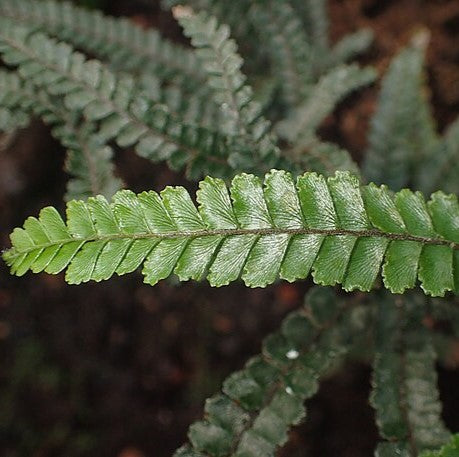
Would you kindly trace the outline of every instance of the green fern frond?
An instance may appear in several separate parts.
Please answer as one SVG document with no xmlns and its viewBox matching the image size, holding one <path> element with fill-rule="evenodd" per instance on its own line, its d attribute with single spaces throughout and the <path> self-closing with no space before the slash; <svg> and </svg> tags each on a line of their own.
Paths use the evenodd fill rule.
<svg viewBox="0 0 459 457">
<path fill-rule="evenodd" d="M 250 16 L 263 42 L 268 43 L 267 53 L 270 58 L 274 75 L 280 86 L 287 106 L 294 106 L 299 104 L 309 92 L 312 81 L 310 47 L 302 24 L 295 11 L 287 1 L 254 2 L 250 11 Z"/>
<path fill-rule="evenodd" d="M 35 33 L 26 28 L 20 27 L 10 20 L 0 18 L 0 52 L 7 63 L 17 67 L 21 76 L 54 96 L 61 96 L 69 112 L 82 111 L 88 122 L 98 122 L 100 127 L 99 133 L 106 142 L 114 138 L 121 147 L 135 146 L 139 155 L 154 161 L 167 160 L 171 168 L 179 169 L 186 165 L 191 177 L 200 173 L 213 172 L 220 176 L 231 173 L 225 156 L 227 152 L 226 140 L 216 132 L 193 125 L 188 125 L 173 117 L 165 105 L 154 104 L 136 90 L 134 79 L 127 76 L 117 77 L 99 62 L 93 60 L 89 61 L 82 55 L 73 51 L 71 47 L 63 43 L 58 43 L 41 33 Z"/>
<path fill-rule="evenodd" d="M 167 105 L 166 106 L 174 116 L 186 125 L 196 125 L 212 131 L 220 131 L 223 120 L 221 112 L 218 106 L 209 98 L 209 94 L 207 90 L 202 90 L 202 88 L 195 90 L 193 94 L 189 94 L 183 91 L 181 87 L 176 85 L 171 85 L 163 89 L 157 85 L 153 90 L 151 84 L 144 93 L 156 103 Z"/>
<path fill-rule="evenodd" d="M 367 50 L 373 41 L 374 37 L 373 32 L 369 29 L 361 29 L 353 33 L 345 36 L 331 49 L 331 53 L 329 59 L 329 68 L 344 63 Z"/>
<path fill-rule="evenodd" d="M 233 151 L 230 158 L 232 163 L 244 168 L 250 167 L 254 161 L 272 166 L 276 164 L 279 155 L 279 151 L 274 138 L 271 133 L 270 124 L 262 115 L 261 106 L 254 100 L 252 88 L 246 84 L 246 78 L 241 71 L 243 60 L 237 52 L 237 46 L 234 40 L 230 38 L 230 28 L 225 25 L 219 25 L 214 17 L 208 16 L 205 12 L 195 13 L 190 8 L 182 7 L 175 7 L 174 14 L 183 28 L 185 35 L 191 38 L 191 42 L 196 48 L 196 53 L 201 61 L 208 76 L 208 85 L 213 90 L 215 102 L 221 107 L 224 118 L 222 129 L 226 134 L 237 137 L 237 141 L 232 143 Z M 252 157 L 255 151 L 258 157 Z"/>
<path fill-rule="evenodd" d="M 421 454 L 421 457 L 459 457 L 459 434 L 457 434 L 452 436 L 451 440 L 440 449 L 435 451 L 426 451 Z"/>
<path fill-rule="evenodd" d="M 415 186 L 425 192 L 428 192 L 435 188 L 440 187 L 447 192 L 455 193 L 459 193 L 459 185 L 457 177 L 459 176 L 459 117 L 448 127 L 443 137 L 435 149 L 432 150 L 431 154 L 419 162 L 415 178 Z"/>
<path fill-rule="evenodd" d="M 65 165 L 65 170 L 71 174 L 72 178 L 67 184 L 67 191 L 65 196 L 65 200 L 85 199 L 91 196 L 100 195 L 110 198 L 123 187 L 123 183 L 121 179 L 115 176 L 114 169 L 114 165 L 112 161 L 113 155 L 113 150 L 92 131 L 92 127 L 87 125 L 82 125 L 72 131 L 64 126 L 64 132 L 56 132 L 57 128 L 53 129 L 54 136 L 61 138 L 65 135 L 69 135 L 67 141 L 71 141 L 72 137 L 76 140 L 72 147 L 67 143 L 68 150 Z"/>
<path fill-rule="evenodd" d="M 18 129 L 26 127 L 30 122 L 29 116 L 25 113 L 17 110 L 13 112 L 5 108 L 1 107 L 1 100 L 0 102 L 0 133 L 9 133 L 14 131 Z"/>
<path fill-rule="evenodd" d="M 422 34 L 414 38 L 414 44 L 402 50 L 399 55 L 394 58 L 383 80 L 377 110 L 371 122 L 369 137 L 369 146 L 363 166 L 363 172 L 367 179 L 379 183 L 385 183 L 395 190 L 399 189 L 410 184 L 410 180 L 412 176 L 416 175 L 419 164 L 428 158 L 437 157 L 439 141 L 435 128 L 430 109 L 424 94 L 424 76 L 423 72 L 424 58 L 425 36 Z M 429 182 L 431 169 L 429 166 L 428 175 L 424 177 L 424 182 Z M 411 183 L 422 190 L 428 190 L 420 186 L 419 179 L 417 183 Z"/>
<path fill-rule="evenodd" d="M 316 85 L 311 88 L 310 95 L 287 119 L 279 123 L 276 127 L 278 134 L 283 138 L 295 145 L 308 145 L 315 137 L 316 130 L 323 121 L 333 110 L 340 101 L 351 92 L 374 81 L 376 77 L 375 71 L 371 68 L 361 68 L 357 65 L 353 64 L 338 67 L 332 70 L 321 78 Z"/>
<path fill-rule="evenodd" d="M 193 91 L 201 86 L 205 76 L 198 61 L 192 51 L 166 40 L 154 29 L 145 30 L 125 18 L 120 19 L 106 16 L 101 11 L 95 11 L 76 6 L 69 2 L 53 0 L 0 0 L 0 16 L 10 18 L 31 28 L 39 28 L 45 32 L 88 52 L 101 59 L 109 62 L 111 66 L 119 70 L 154 75 L 167 82 L 174 81 Z"/>
<path fill-rule="evenodd" d="M 15 113 L 24 116 L 24 120 L 29 120 L 31 116 L 37 116 L 52 127 L 51 132 L 54 137 L 60 141 L 62 145 L 68 149 L 66 166 L 66 170 L 72 177 L 67 186 L 67 199 L 86 198 L 90 196 L 100 194 L 109 198 L 122 187 L 122 181 L 114 175 L 114 167 L 111 160 L 113 154 L 111 148 L 105 145 L 94 130 L 94 125 L 82 122 L 78 114 L 68 112 L 60 99 L 51 96 L 42 90 L 21 79 L 17 74 L 0 70 L 0 87 L 4 87 L 8 90 L 0 100 L 0 106 L 6 106 Z"/>
<path fill-rule="evenodd" d="M 286 443 L 289 428 L 301 421 L 305 414 L 304 401 L 316 394 L 319 378 L 335 363 L 345 355 L 352 339 L 349 335 L 359 335 L 366 324 L 370 308 L 359 307 L 347 309 L 339 302 L 331 289 L 315 288 L 307 294 L 303 308 L 287 316 L 282 323 L 280 330 L 268 336 L 263 342 L 263 353 L 250 359 L 243 369 L 233 374 L 223 382 L 223 394 L 215 396 L 206 401 L 204 420 L 192 424 L 188 433 L 190 444 L 179 449 L 173 457 L 209 456 L 214 457 L 255 455 L 272 456 L 277 448 Z"/>
<path fill-rule="evenodd" d="M 309 145 L 303 147 L 299 147 L 288 149 L 284 152 L 285 156 L 293 163 L 297 164 L 303 169 L 312 170 L 325 176 L 331 176 L 337 171 L 349 171 L 358 176 L 360 172 L 358 165 L 353 160 L 349 152 L 333 143 L 323 142 L 318 139 L 314 139 Z"/>
<path fill-rule="evenodd" d="M 376 410 L 377 424 L 382 437 L 392 443 L 381 444 L 377 455 L 393 455 L 388 450 L 403 449 L 402 456 L 415 457 L 423 450 L 437 448 L 448 440 L 449 434 L 442 421 L 435 365 L 436 357 L 428 331 L 421 322 L 426 309 L 423 304 L 409 298 L 403 299 L 402 303 L 395 303 L 394 298 L 389 296 L 382 299 L 376 321 L 376 354 L 372 384 L 373 388 L 370 400 Z"/>
<path fill-rule="evenodd" d="M 291 113 L 288 117 L 276 125 L 276 130 L 280 137 L 288 141 L 291 145 L 285 151 L 285 156 L 289 157 L 291 161 L 304 169 L 310 169 L 328 175 L 332 174 L 338 170 L 348 170 L 359 174 L 358 168 L 348 152 L 330 143 L 323 143 L 317 138 L 316 131 L 325 118 L 331 113 L 339 101 L 352 91 L 373 81 L 377 75 L 371 67 L 362 69 L 355 65 L 336 67 L 325 75 L 311 88 L 309 97 L 295 109 Z"/>
<path fill-rule="evenodd" d="M 144 281 L 152 285 L 174 273 L 182 280 L 207 278 L 212 286 L 223 286 L 241 277 L 249 287 L 263 287 L 280 278 L 290 281 L 306 278 L 311 270 L 315 283 L 325 285 L 342 284 L 345 290 L 370 290 L 374 285 L 382 264 L 384 285 L 397 294 L 414 287 L 418 277 L 425 293 L 442 297 L 446 291 L 459 291 L 459 234 L 458 229 L 459 205 L 455 196 L 435 193 L 426 205 L 422 194 L 404 190 L 393 197 L 386 188 L 373 185 L 361 187 L 357 178 L 345 172 L 337 172 L 335 177 L 326 179 L 314 173 L 306 173 L 298 179 L 296 186 L 289 172 L 272 170 L 265 178 L 264 187 L 256 176 L 243 174 L 234 177 L 231 189 L 232 203 L 224 181 L 208 178 L 201 182 L 197 196 L 199 211 L 185 189 L 167 187 L 159 196 L 154 192 L 146 192 L 137 196 L 128 190 L 117 193 L 110 205 L 102 196 L 87 201 L 70 201 L 67 207 L 67 226 L 52 207 L 44 209 L 38 219 L 28 218 L 23 229 L 16 229 L 12 235 L 12 249 L 5 252 L 4 257 L 14 274 L 21 275 L 27 271 L 57 273 L 67 268 L 66 281 L 76 284 L 87 281 L 109 279 L 114 273 L 123 274 L 133 271 L 143 264 Z"/>
<path fill-rule="evenodd" d="M 327 0 L 291 0 L 296 7 L 303 13 L 303 19 L 310 36 L 312 47 L 316 53 L 316 58 L 321 59 L 329 48 L 329 22 L 327 8 Z"/>
<path fill-rule="evenodd" d="M 0 132 L 10 132 L 20 128 L 26 127 L 30 122 L 30 116 L 21 108 L 22 100 L 20 93 L 21 82 L 19 78 L 10 76 L 12 74 L 5 71 L 0 71 Z"/>
</svg>

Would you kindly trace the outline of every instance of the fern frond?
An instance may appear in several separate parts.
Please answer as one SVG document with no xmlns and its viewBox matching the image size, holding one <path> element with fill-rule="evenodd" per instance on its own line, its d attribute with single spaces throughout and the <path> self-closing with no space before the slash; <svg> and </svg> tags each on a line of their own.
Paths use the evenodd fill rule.
<svg viewBox="0 0 459 457">
<path fill-rule="evenodd" d="M 300 10 L 303 12 L 306 28 L 309 32 L 312 46 L 318 57 L 323 57 L 329 48 L 329 23 L 327 9 L 327 0 L 292 0 L 298 7 L 301 2 Z"/>
<path fill-rule="evenodd" d="M 62 97 L 66 107 L 70 112 L 82 111 L 88 122 L 98 122 L 100 127 L 99 134 L 106 140 L 115 139 L 121 148 L 135 145 L 138 155 L 154 161 L 167 160 L 171 168 L 179 169 L 186 165 L 190 175 L 194 177 L 198 173 L 214 172 L 218 175 L 224 175 L 230 172 L 225 155 L 227 151 L 226 140 L 216 132 L 193 125 L 188 125 L 177 119 L 171 114 L 165 105 L 156 105 L 136 90 L 134 80 L 127 76 L 117 77 L 99 62 L 93 60 L 89 61 L 82 55 L 73 51 L 71 47 L 63 43 L 58 43 L 41 33 L 35 33 L 26 28 L 20 27 L 9 20 L 1 18 L 0 23 L 0 52 L 7 63 L 17 67 L 22 77 L 54 96 Z"/>
<path fill-rule="evenodd" d="M 254 2 L 250 11 L 251 20 L 255 25 L 261 39 L 268 44 L 267 53 L 270 58 L 273 70 L 273 76 L 277 79 L 287 106 L 294 106 L 299 104 L 308 94 L 312 81 L 310 47 L 302 24 L 295 11 L 287 1 L 270 1 L 268 2 Z"/>
<path fill-rule="evenodd" d="M 298 164 L 303 169 L 312 170 L 325 176 L 331 176 L 337 171 L 349 171 L 358 176 L 360 172 L 358 165 L 353 160 L 349 152 L 335 144 L 314 139 L 309 145 L 303 147 L 299 147 L 288 149 L 284 152 L 285 156 L 293 163 Z"/>
<path fill-rule="evenodd" d="M 425 192 L 428 192 L 435 188 L 440 187 L 447 192 L 455 193 L 459 193 L 459 185 L 458 181 L 459 171 L 459 117 L 448 127 L 443 137 L 436 148 L 432 148 L 431 154 L 418 162 L 415 180 L 415 186 Z"/>
<path fill-rule="evenodd" d="M 174 457 L 210 456 L 214 457 L 255 455 L 272 456 L 277 448 L 286 443 L 289 428 L 302 420 L 305 414 L 303 403 L 317 392 L 319 379 L 334 363 L 345 355 L 350 344 L 349 335 L 360 334 L 367 321 L 368 309 L 357 308 L 345 309 L 331 290 L 316 288 L 307 294 L 303 308 L 287 316 L 282 323 L 280 330 L 268 336 L 263 342 L 263 353 L 250 359 L 243 369 L 231 375 L 223 383 L 223 394 L 212 397 L 206 403 L 204 420 L 194 423 L 189 429 L 190 444 L 181 448 L 175 453 Z"/>
<path fill-rule="evenodd" d="M 332 70 L 321 78 L 316 85 L 311 88 L 310 95 L 286 120 L 282 121 L 276 126 L 276 130 L 280 136 L 295 145 L 307 145 L 315 139 L 315 132 L 324 119 L 330 114 L 338 103 L 351 92 L 374 81 L 376 77 L 375 71 L 371 68 L 361 68 L 357 65 L 353 64 L 338 67 Z"/>
<path fill-rule="evenodd" d="M 30 123 L 30 116 L 21 108 L 22 98 L 19 91 L 21 84 L 20 79 L 16 77 L 11 77 L 11 74 L 5 71 L 0 71 L 0 132 L 10 132 L 26 126 Z"/>
<path fill-rule="evenodd" d="M 191 51 L 165 39 L 154 29 L 145 30 L 125 18 L 120 19 L 106 16 L 100 11 L 88 10 L 65 1 L 49 0 L 0 0 L 0 15 L 10 18 L 31 28 L 39 28 L 43 31 L 88 52 L 105 61 L 118 70 L 155 75 L 162 80 L 174 81 L 191 90 L 195 90 L 201 86 L 205 78 L 198 60 Z"/>
<path fill-rule="evenodd" d="M 67 191 L 65 196 L 65 200 L 85 199 L 91 196 L 100 195 L 110 198 L 123 187 L 123 183 L 121 179 L 115 176 L 114 169 L 114 165 L 112 161 L 113 155 L 113 150 L 92 131 L 92 126 L 84 125 L 77 128 L 69 129 L 64 125 L 64 132 L 58 132 L 59 129 L 53 129 L 54 136 L 61 138 L 68 135 L 67 142 L 71 142 L 73 137 L 76 141 L 73 145 L 67 144 L 68 149 L 65 165 L 65 170 L 72 175 L 72 179 L 67 183 Z"/>
<path fill-rule="evenodd" d="M 459 456 L 459 434 L 457 434 L 452 436 L 451 440 L 440 449 L 435 451 L 426 451 L 422 453 L 420 457 L 455 457 Z"/>
<path fill-rule="evenodd" d="M 263 287 L 280 278 L 290 281 L 306 278 L 311 270 L 315 282 L 324 285 L 342 284 L 345 290 L 371 290 L 383 263 L 384 285 L 395 294 L 414 287 L 418 277 L 425 293 L 442 297 L 446 291 L 459 291 L 459 236 L 458 229 L 459 205 L 455 196 L 446 196 L 438 191 L 426 205 L 422 194 L 404 190 L 392 197 L 386 188 L 372 185 L 361 187 L 357 178 L 343 171 L 328 180 L 314 173 L 306 173 L 297 180 L 296 188 L 290 173 L 273 170 L 265 178 L 264 187 L 256 176 L 243 174 L 234 177 L 231 189 L 232 204 L 224 181 L 208 178 L 201 182 L 197 197 L 200 206 L 198 212 L 185 188 L 165 188 L 160 197 L 154 191 L 137 195 L 127 191 L 118 192 L 110 205 L 103 197 L 91 198 L 88 202 L 72 201 L 67 205 L 67 226 L 52 207 L 44 209 L 39 219 L 29 218 L 23 229 L 16 229 L 12 235 L 12 249 L 5 252 L 4 258 L 16 275 L 23 275 L 27 270 L 57 273 L 68 267 L 66 278 L 71 283 L 108 279 L 115 273 L 124 274 L 133 271 L 144 263 L 145 282 L 152 285 L 174 273 L 182 280 L 207 278 L 212 286 L 222 286 L 241 277 L 249 287 Z"/>
<path fill-rule="evenodd" d="M 86 198 L 92 195 L 100 194 L 109 198 L 122 187 L 122 181 L 114 175 L 114 167 L 111 160 L 113 154 L 111 148 L 104 145 L 104 143 L 94 131 L 94 126 L 81 121 L 78 115 L 67 110 L 60 99 L 54 98 L 42 90 L 21 79 L 17 74 L 0 70 L 0 87 L 4 87 L 8 90 L 0 100 L 0 104 L 5 106 L 28 119 L 32 116 L 37 116 L 50 125 L 53 136 L 61 142 L 64 147 L 68 148 L 66 170 L 72 177 L 67 186 L 67 199 Z"/>
<path fill-rule="evenodd" d="M 404 449 L 403 456 L 416 457 L 422 450 L 438 448 L 448 440 L 449 434 L 442 421 L 435 365 L 436 356 L 427 330 L 421 322 L 426 308 L 414 300 L 406 299 L 397 305 L 392 297 L 387 297 L 381 300 L 377 317 L 376 352 L 373 376 L 371 402 L 376 411 L 377 423 L 381 436 L 392 443 L 382 445 L 378 455 L 382 455 L 390 449 Z"/>
<path fill-rule="evenodd" d="M 361 29 L 356 32 L 345 36 L 331 49 L 331 53 L 329 57 L 329 66 L 332 67 L 336 65 L 342 64 L 348 61 L 357 55 L 361 54 L 369 48 L 374 38 L 373 32 L 369 29 Z"/>
<path fill-rule="evenodd" d="M 425 98 L 423 69 L 425 41 L 421 40 L 401 51 L 399 55 L 394 58 L 383 80 L 377 110 L 372 119 L 369 136 L 369 145 L 363 166 L 363 172 L 367 179 L 379 183 L 384 182 L 395 190 L 402 188 L 410 183 L 410 178 L 416 174 L 416 170 L 420 163 L 427 158 L 437 156 L 438 140 L 429 106 Z M 427 182 L 431 177 L 426 177 Z"/>
<path fill-rule="evenodd" d="M 0 103 L 0 132 L 5 133 L 9 133 L 18 129 L 25 127 L 30 123 L 30 119 L 25 112 L 17 111 L 11 111 L 5 108 L 1 107 L 1 101 Z"/>
<path fill-rule="evenodd" d="M 196 53 L 201 61 L 208 76 L 208 85 L 213 90 L 215 102 L 221 107 L 224 118 L 223 130 L 226 134 L 237 137 L 237 141 L 232 143 L 233 151 L 231 157 L 232 163 L 237 163 L 239 167 L 250 168 L 254 161 L 260 162 L 274 166 L 280 154 L 270 129 L 270 122 L 263 117 L 261 106 L 254 100 L 252 88 L 246 84 L 246 78 L 241 71 L 243 60 L 237 53 L 237 46 L 234 40 L 230 38 L 230 31 L 227 25 L 219 25 L 214 17 L 209 17 L 205 12 L 195 13 L 190 8 L 176 7 L 173 12 L 184 30 L 185 35 L 191 38 L 191 42 L 196 48 Z M 254 152 L 259 156 L 254 158 Z"/>
</svg>

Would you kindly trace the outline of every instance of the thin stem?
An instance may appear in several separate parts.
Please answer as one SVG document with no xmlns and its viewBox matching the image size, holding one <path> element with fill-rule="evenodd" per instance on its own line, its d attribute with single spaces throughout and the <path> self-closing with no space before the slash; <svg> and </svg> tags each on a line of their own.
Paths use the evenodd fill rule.
<svg viewBox="0 0 459 457">
<path fill-rule="evenodd" d="M 439 238 L 434 238 L 418 236 L 405 233 L 387 233 L 376 229 L 360 230 L 336 229 L 292 228 L 271 228 L 249 229 L 238 228 L 234 229 L 207 229 L 192 231 L 178 231 L 159 233 L 143 233 L 133 234 L 121 233 L 106 235 L 97 235 L 90 237 L 74 237 L 62 240 L 58 240 L 47 243 L 38 244 L 27 250 L 18 251 L 16 257 L 22 254 L 57 245 L 63 245 L 74 242 L 80 242 L 84 243 L 96 241 L 107 241 L 123 239 L 137 240 L 142 239 L 168 239 L 187 238 L 191 239 L 209 236 L 220 236 L 224 237 L 250 235 L 260 236 L 281 235 L 312 235 L 335 236 L 352 236 L 357 238 L 368 237 L 384 238 L 393 241 L 412 241 L 427 245 L 447 246 L 455 250 L 459 250 L 459 243 L 454 242 Z"/>
</svg>

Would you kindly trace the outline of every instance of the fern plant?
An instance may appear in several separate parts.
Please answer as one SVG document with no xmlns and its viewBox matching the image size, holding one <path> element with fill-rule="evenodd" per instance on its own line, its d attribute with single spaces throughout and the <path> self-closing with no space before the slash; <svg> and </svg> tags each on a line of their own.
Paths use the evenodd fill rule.
<svg viewBox="0 0 459 457">
<path fill-rule="evenodd" d="M 163 7 L 170 7 L 193 48 L 179 46 L 128 22 L 54 0 L 0 0 L 0 56 L 6 67 L 0 71 L 0 128 L 7 132 L 22 128 L 35 116 L 50 124 L 52 134 L 67 149 L 66 170 L 73 176 L 68 185 L 65 221 L 56 208 L 47 207 L 11 233 L 11 245 L 2 255 L 13 274 L 20 276 L 28 272 L 56 274 L 66 270 L 65 277 L 69 284 L 106 280 L 142 269 L 145 283 L 152 285 L 175 274 L 181 281 L 207 279 L 212 286 L 222 287 L 241 278 L 248 287 L 265 287 L 280 279 L 295 282 L 311 277 L 317 285 L 307 293 L 304 307 L 284 318 L 279 330 L 264 339 L 262 352 L 225 380 L 221 392 L 205 402 L 204 418 L 189 427 L 189 443 L 177 450 L 175 457 L 271 456 L 287 441 L 289 429 L 306 417 L 303 403 L 317 392 L 318 382 L 358 347 L 371 341 L 365 356 L 373 359 L 371 402 L 382 441 L 374 453 L 378 456 L 447 456 L 457 451 L 457 441 L 442 422 L 435 363 L 444 358 L 444 344 L 459 336 L 459 319 L 456 296 L 459 292 L 459 204 L 457 198 L 458 121 L 451 125 L 443 137 L 436 132 L 424 90 L 423 58 L 427 34 L 419 34 L 393 60 L 382 82 L 380 101 L 370 127 L 369 146 L 361 171 L 345 149 L 321 139 L 317 129 L 346 94 L 375 80 L 375 70 L 344 62 L 370 45 L 371 33 L 362 30 L 331 47 L 328 39 L 326 5 L 323 0 L 233 2 L 193 0 L 186 6 L 166 0 Z M 139 194 L 124 189 L 111 160 L 118 148 L 129 148 L 153 162 L 165 161 L 174 170 L 185 170 L 189 180 L 201 179 L 195 196 L 183 187 L 167 187 L 158 194 L 153 189 Z M 239 39 L 256 34 L 264 39 L 261 46 L 247 46 L 248 70 L 268 60 L 270 75 L 243 74 L 243 60 L 227 25 L 218 23 L 225 17 Z M 426 315 L 449 321 L 453 331 L 446 335 L 424 325 Z M 346 291 L 372 292 L 360 297 L 339 295 L 329 287 L 339 284 Z M 87 59 L 86 52 L 100 60 Z"/>
</svg>

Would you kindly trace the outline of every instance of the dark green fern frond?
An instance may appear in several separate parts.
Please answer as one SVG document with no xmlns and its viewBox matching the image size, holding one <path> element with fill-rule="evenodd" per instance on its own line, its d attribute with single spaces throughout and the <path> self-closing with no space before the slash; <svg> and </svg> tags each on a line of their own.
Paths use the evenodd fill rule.
<svg viewBox="0 0 459 457">
<path fill-rule="evenodd" d="M 329 22 L 327 8 L 327 0 L 291 0 L 292 2 L 302 14 L 305 25 L 310 37 L 311 44 L 316 54 L 317 59 L 323 58 L 329 48 Z"/>
<path fill-rule="evenodd" d="M 416 175 L 416 170 L 420 163 L 430 157 L 437 157 L 439 142 L 430 110 L 424 91 L 424 75 L 423 71 L 425 42 L 426 36 L 422 34 L 414 37 L 414 43 L 400 52 L 392 62 L 383 80 L 377 110 L 371 122 L 369 137 L 369 146 L 363 166 L 363 172 L 367 179 L 379 183 L 384 183 L 397 190 L 411 183 L 419 187 L 419 183 L 412 183 L 411 178 Z M 426 176 L 423 180 L 429 182 L 430 176 Z"/>
<path fill-rule="evenodd" d="M 223 393 L 207 400 L 204 420 L 192 424 L 188 433 L 190 444 L 179 449 L 173 456 L 178 457 L 205 456 L 212 457 L 257 455 L 272 456 L 276 450 L 286 442 L 289 429 L 303 419 L 305 414 L 304 401 L 317 393 L 319 378 L 329 370 L 330 366 L 345 355 L 355 335 L 360 335 L 367 323 L 370 307 L 345 309 L 331 290 L 318 288 L 308 292 L 304 307 L 286 317 L 282 323 L 280 330 L 268 336 L 264 341 L 262 354 L 249 360 L 243 369 L 232 374 L 223 382 Z"/>
<path fill-rule="evenodd" d="M 5 71 L 0 71 L 0 132 L 10 132 L 26 126 L 30 123 L 30 116 L 21 108 L 22 98 L 19 91 L 21 86 L 21 82 L 19 78 L 13 76 L 9 73 Z"/>
<path fill-rule="evenodd" d="M 174 7 L 174 14 L 184 29 L 185 35 L 191 38 L 191 42 L 196 48 L 196 53 L 201 61 L 208 76 L 208 85 L 213 90 L 216 103 L 220 106 L 224 116 L 223 131 L 230 136 L 234 136 L 238 139 L 232 143 L 232 153 L 230 159 L 233 164 L 246 169 L 252 167 L 254 162 L 267 164 L 273 167 L 277 162 L 279 152 L 275 138 L 271 135 L 270 122 L 262 116 L 262 107 L 254 100 L 252 88 L 246 84 L 246 78 L 241 71 L 243 60 L 237 52 L 237 46 L 234 40 L 230 38 L 230 28 L 225 25 L 219 25 L 214 17 L 208 16 L 205 12 L 195 13 L 190 8 L 182 7 Z M 253 158 L 254 152 L 258 156 Z"/>
<path fill-rule="evenodd" d="M 280 137 L 291 143 L 284 153 L 287 157 L 304 169 L 311 169 L 328 175 L 332 174 L 337 170 L 348 170 L 358 173 L 358 168 L 348 152 L 334 145 L 322 143 L 318 138 L 316 133 L 319 126 L 334 109 L 339 102 L 351 92 L 374 81 L 376 74 L 372 68 L 360 68 L 356 65 L 336 67 L 321 78 L 318 83 L 312 86 L 310 94 L 303 103 L 293 110 L 287 118 L 276 125 L 276 130 Z"/>
<path fill-rule="evenodd" d="M 404 190 L 393 196 L 386 188 L 373 185 L 361 187 L 357 178 L 345 172 L 337 172 L 335 177 L 326 179 L 314 173 L 306 173 L 295 183 L 288 172 L 274 170 L 266 176 L 264 184 L 255 176 L 243 174 L 233 178 L 230 197 L 224 182 L 218 179 L 208 178 L 201 182 L 197 196 L 199 212 L 184 187 L 166 188 L 159 197 L 154 191 L 136 195 L 128 191 L 117 192 L 110 205 L 103 197 L 68 202 L 66 226 L 52 207 L 43 210 L 39 219 L 29 218 L 23 229 L 16 229 L 12 235 L 13 248 L 5 252 L 4 257 L 14 274 L 21 275 L 30 270 L 57 273 L 68 267 L 66 278 L 71 283 L 108 279 L 114 274 L 123 274 L 133 271 L 142 265 L 146 283 L 154 284 L 174 273 L 182 280 L 207 278 L 212 286 L 222 286 L 241 277 L 249 287 L 263 287 L 280 278 L 290 281 L 306 278 L 311 270 L 314 282 L 324 285 L 342 284 L 345 290 L 371 290 L 383 264 L 383 284 L 393 292 L 400 293 L 415 286 L 418 277 L 425 293 L 442 297 L 446 291 L 459 291 L 459 206 L 456 196 L 435 193 L 427 205 L 422 194 Z"/>
<path fill-rule="evenodd" d="M 76 6 L 69 2 L 53 0 L 0 0 L 0 16 L 10 18 L 31 28 L 38 28 L 62 41 L 66 41 L 81 49 L 86 51 L 107 62 L 118 70 L 155 75 L 159 78 L 168 82 L 174 81 L 193 91 L 200 87 L 205 78 L 198 60 L 191 51 L 165 39 L 154 29 L 145 30 L 125 18 L 120 19 L 105 16 L 102 12 L 90 10 Z"/>
<path fill-rule="evenodd" d="M 30 122 L 29 116 L 25 113 L 19 110 L 14 111 L 14 112 L 2 107 L 1 106 L 1 100 L 0 103 L 0 133 L 9 133 L 21 128 L 26 127 Z"/>
<path fill-rule="evenodd" d="M 425 192 L 428 192 L 435 188 L 440 187 L 447 192 L 455 193 L 459 193 L 459 117 L 447 129 L 443 137 L 436 147 L 432 149 L 431 154 L 418 162 L 417 170 L 415 178 L 415 186 Z"/>
<path fill-rule="evenodd" d="M 73 178 L 68 182 L 67 199 L 86 198 L 93 195 L 103 195 L 109 198 L 123 186 L 121 180 L 114 175 L 114 167 L 111 160 L 113 154 L 111 148 L 105 145 L 94 130 L 94 126 L 81 120 L 79 114 L 68 112 L 60 99 L 51 96 L 42 90 L 21 79 L 17 74 L 5 71 L 0 71 L 0 87 L 7 89 L 0 101 L 0 106 L 4 106 L 12 112 L 23 117 L 24 121 L 29 121 L 31 116 L 37 116 L 52 127 L 51 131 L 54 137 L 60 141 L 62 145 L 68 149 L 68 158 L 66 164 L 66 170 Z"/>
<path fill-rule="evenodd" d="M 395 304 L 393 297 L 389 296 L 381 300 L 377 317 L 376 356 L 374 364 L 373 387 L 371 402 L 376 411 L 377 423 L 381 436 L 388 441 L 379 445 L 377 455 L 401 455 L 409 457 L 417 457 L 421 451 L 428 449 L 436 449 L 448 440 L 449 434 L 442 421 L 435 365 L 436 357 L 428 331 L 422 323 L 425 307 L 409 298 Z"/>
<path fill-rule="evenodd" d="M 322 77 L 317 84 L 311 88 L 310 95 L 286 120 L 281 122 L 277 125 L 276 129 L 280 136 L 295 145 L 308 145 L 315 137 L 316 130 L 323 121 L 333 110 L 340 101 L 351 92 L 374 81 L 376 77 L 375 71 L 371 68 L 361 68 L 355 65 L 341 66 L 334 69 Z"/>
<path fill-rule="evenodd" d="M 121 179 L 115 176 L 114 169 L 114 165 L 112 161 L 113 155 L 113 150 L 92 131 L 92 126 L 83 125 L 73 129 L 68 129 L 64 125 L 64 131 L 60 132 L 56 132 L 57 128 L 53 129 L 54 135 L 61 139 L 68 134 L 67 143 L 71 143 L 73 137 L 75 141 L 74 145 L 66 144 L 69 149 L 67 153 L 65 165 L 65 170 L 73 177 L 67 184 L 67 191 L 65 197 L 67 201 L 86 198 L 96 195 L 102 195 L 109 199 L 124 186 Z"/>
<path fill-rule="evenodd" d="M 354 33 L 344 36 L 331 50 L 328 67 L 332 67 L 336 65 L 342 64 L 361 54 L 369 48 L 374 38 L 373 33 L 370 29 L 360 29 Z"/>
<path fill-rule="evenodd" d="M 9 65 L 18 67 L 18 71 L 23 78 L 46 91 L 51 95 L 62 97 L 66 108 L 71 112 L 82 112 L 88 122 L 97 122 L 99 126 L 99 133 L 106 142 L 114 138 L 120 147 L 134 146 L 139 155 L 154 161 L 167 160 L 172 169 L 179 169 L 186 165 L 191 177 L 201 173 L 212 172 L 220 176 L 230 174 L 231 168 L 227 162 L 227 141 L 216 132 L 198 126 L 184 124 L 182 120 L 175 118 L 165 105 L 157 105 L 137 91 L 134 79 L 127 76 L 116 76 L 99 62 L 93 60 L 89 61 L 66 44 L 57 42 L 40 33 L 35 33 L 26 28 L 20 27 L 9 20 L 1 18 L 0 23 L 0 53 Z"/>
<path fill-rule="evenodd" d="M 301 146 L 289 149 L 284 152 L 285 156 L 292 162 L 299 165 L 303 169 L 313 170 L 325 176 L 331 176 L 337 171 L 349 171 L 359 176 L 360 171 L 358 166 L 351 157 L 349 152 L 333 143 L 323 142 L 318 139 L 314 139 L 309 145 L 301 147 Z"/>
<path fill-rule="evenodd" d="M 280 85 L 283 97 L 288 107 L 292 107 L 301 103 L 309 92 L 312 81 L 310 46 L 302 24 L 295 11 L 287 1 L 254 2 L 250 10 L 250 16 L 252 21 L 256 26 L 257 31 L 263 42 L 268 44 L 266 48 L 273 70 L 273 75 Z"/>
<path fill-rule="evenodd" d="M 344 37 L 332 46 L 329 39 L 329 21 L 327 7 L 327 0 L 289 0 L 303 24 L 306 33 L 308 38 L 309 48 L 311 53 L 309 61 L 310 71 L 315 77 L 319 77 L 334 67 L 345 63 L 357 55 L 365 51 L 370 45 L 373 39 L 373 33 L 367 29 L 362 29 Z"/>
</svg>

